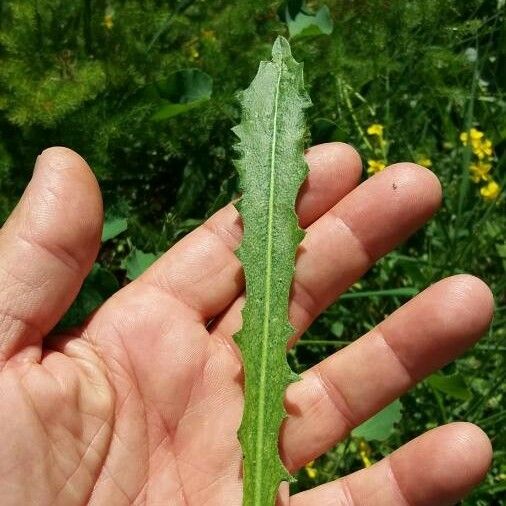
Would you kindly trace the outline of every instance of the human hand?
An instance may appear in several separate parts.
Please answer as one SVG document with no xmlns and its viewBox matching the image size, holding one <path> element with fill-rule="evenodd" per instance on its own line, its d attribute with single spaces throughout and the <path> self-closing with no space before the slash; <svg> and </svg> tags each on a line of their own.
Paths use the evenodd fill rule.
<svg viewBox="0 0 506 506">
<path fill-rule="evenodd" d="M 234 253 L 242 237 L 238 212 L 230 204 L 177 244 L 139 278 L 110 298 L 81 329 L 62 335 L 47 336 L 74 299 L 98 252 L 102 227 L 102 207 L 99 189 L 90 169 L 78 155 L 64 148 L 51 148 L 38 157 L 32 182 L 0 234 L 0 505 L 193 505 L 240 506 L 242 453 L 236 436 L 243 408 L 241 360 L 231 335 L 240 328 L 244 284 L 240 264 Z M 474 343 L 490 323 L 493 305 L 489 289 L 478 279 L 460 274 L 431 286 L 361 338 L 303 374 L 302 380 L 289 386 L 286 396 L 287 417 L 279 437 L 284 464 L 293 472 L 346 437 L 350 429 L 365 420 L 432 371 L 442 366 Z M 317 315 L 363 274 L 378 259 L 425 222 L 438 207 L 442 193 L 434 173 L 412 164 L 396 164 L 356 187 L 361 173 L 360 159 L 352 148 L 341 143 L 313 147 L 306 155 L 311 170 L 298 201 L 299 222 L 308 232 L 298 256 L 289 317 L 299 337 Z M 482 431 L 471 424 L 456 423 L 429 431 L 370 468 L 290 498 L 290 506 L 339 505 L 431 506 L 453 504 L 483 478 L 491 459 L 490 443 Z"/>
</svg>

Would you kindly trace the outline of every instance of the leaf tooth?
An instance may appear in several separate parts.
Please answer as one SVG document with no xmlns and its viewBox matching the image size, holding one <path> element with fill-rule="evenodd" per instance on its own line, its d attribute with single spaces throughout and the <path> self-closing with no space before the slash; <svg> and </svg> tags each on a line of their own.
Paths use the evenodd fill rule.
<svg viewBox="0 0 506 506">
<path fill-rule="evenodd" d="M 232 132 L 241 140 L 244 138 L 245 130 L 243 123 L 241 123 L 231 128 Z M 233 147 L 236 149 L 237 149 L 237 145 L 236 143 Z"/>
</svg>

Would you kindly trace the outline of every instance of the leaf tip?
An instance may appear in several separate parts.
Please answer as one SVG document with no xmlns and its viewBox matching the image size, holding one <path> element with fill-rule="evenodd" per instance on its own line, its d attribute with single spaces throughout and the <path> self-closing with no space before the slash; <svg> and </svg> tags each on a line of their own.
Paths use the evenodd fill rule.
<svg viewBox="0 0 506 506">
<path fill-rule="evenodd" d="M 292 56 L 290 45 L 287 39 L 280 35 L 276 38 L 272 50 L 272 55 L 273 61 L 281 61 L 286 58 L 291 58 Z"/>
</svg>

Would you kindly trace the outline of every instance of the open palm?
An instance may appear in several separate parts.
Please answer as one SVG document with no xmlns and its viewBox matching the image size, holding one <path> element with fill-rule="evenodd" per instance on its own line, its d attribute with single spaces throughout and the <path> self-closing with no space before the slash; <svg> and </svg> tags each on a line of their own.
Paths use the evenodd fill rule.
<svg viewBox="0 0 506 506">
<path fill-rule="evenodd" d="M 22 199 L 0 234 L 0 505 L 201 505 L 237 506 L 241 504 L 241 451 L 236 436 L 243 408 L 241 358 L 231 336 L 240 327 L 243 284 L 241 267 L 233 252 L 241 241 L 241 224 L 234 206 L 227 206 L 177 244 L 149 270 L 106 302 L 84 327 L 66 335 L 47 336 L 76 295 L 98 252 L 102 222 L 100 191 L 88 166 L 78 155 L 64 148 L 50 148 L 38 158 L 33 178 Z M 348 432 L 427 375 L 466 349 L 483 333 L 490 321 L 493 305 L 489 289 L 476 278 L 460 275 L 436 283 L 355 342 L 305 373 L 302 380 L 290 386 L 285 400 L 289 416 L 281 431 L 280 446 L 285 465 L 293 471 L 328 450 Z M 352 148 L 342 143 L 314 147 L 306 154 L 311 171 L 297 203 L 301 224 L 308 232 L 299 253 L 289 316 L 299 336 L 316 316 L 372 265 L 430 217 L 440 202 L 440 186 L 432 172 L 412 164 L 394 165 L 355 188 L 361 175 L 360 159 Z M 474 425 L 457 423 L 430 431 L 370 468 L 282 501 L 293 506 L 318 505 L 450 505 L 484 477 L 492 453 L 487 437 Z"/>
</svg>

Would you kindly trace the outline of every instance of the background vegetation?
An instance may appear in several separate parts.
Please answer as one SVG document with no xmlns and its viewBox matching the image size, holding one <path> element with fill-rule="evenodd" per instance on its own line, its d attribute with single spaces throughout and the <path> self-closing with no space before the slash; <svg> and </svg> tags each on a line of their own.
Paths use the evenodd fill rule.
<svg viewBox="0 0 506 506">
<path fill-rule="evenodd" d="M 484 427 L 496 446 L 494 465 L 484 484 L 464 503 L 471 505 L 499 505 L 506 493 L 506 388 L 505 339 L 506 307 L 506 200 L 502 191 L 506 182 L 506 29 L 504 0 L 428 0 L 421 2 L 382 0 L 275 1 L 131 0 L 0 0 L 0 223 L 5 219 L 30 177 L 34 159 L 43 148 L 54 144 L 67 145 L 82 154 L 95 170 L 105 194 L 107 213 L 103 250 L 78 299 L 62 325 L 78 322 L 110 293 L 142 272 L 159 254 L 233 196 L 236 190 L 231 127 L 238 122 L 239 110 L 233 93 L 250 83 L 260 59 L 266 59 L 276 34 L 290 35 L 296 59 L 306 61 L 306 78 L 314 104 L 309 114 L 311 143 L 340 139 L 358 146 L 365 160 L 364 178 L 391 162 L 413 159 L 433 170 L 444 183 L 445 205 L 433 221 L 402 247 L 382 260 L 311 328 L 289 357 L 297 370 L 304 369 L 363 333 L 411 296 L 443 276 L 459 272 L 475 273 L 492 286 L 498 311 L 488 336 L 468 354 L 413 390 L 332 451 L 301 471 L 297 488 L 303 489 L 371 464 L 407 440 L 434 425 L 466 418 Z"/>
</svg>

